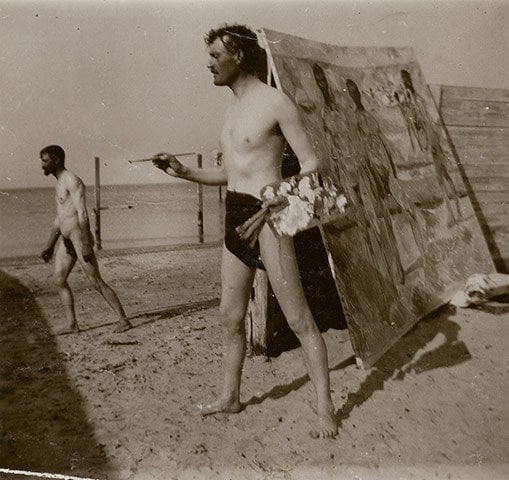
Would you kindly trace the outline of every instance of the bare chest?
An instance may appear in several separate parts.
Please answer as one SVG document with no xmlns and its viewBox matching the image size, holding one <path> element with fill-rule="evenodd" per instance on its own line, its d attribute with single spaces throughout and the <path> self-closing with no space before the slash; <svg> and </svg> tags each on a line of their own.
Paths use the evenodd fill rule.
<svg viewBox="0 0 509 480">
<path fill-rule="evenodd" d="M 249 107 L 233 109 L 227 114 L 221 135 L 221 140 L 223 147 L 238 150 L 250 150 L 265 145 L 270 138 L 280 134 L 277 122 L 271 112 L 263 109 L 256 105 L 250 105 Z"/>
<path fill-rule="evenodd" d="M 62 185 L 58 185 L 57 184 L 55 197 L 57 206 L 59 209 L 64 208 L 71 202 L 70 194 L 68 190 Z"/>
</svg>

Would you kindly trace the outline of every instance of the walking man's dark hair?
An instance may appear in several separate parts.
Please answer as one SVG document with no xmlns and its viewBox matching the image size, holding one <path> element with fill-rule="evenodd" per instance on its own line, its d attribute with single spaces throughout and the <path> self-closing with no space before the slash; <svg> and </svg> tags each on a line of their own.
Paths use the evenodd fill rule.
<svg viewBox="0 0 509 480">
<path fill-rule="evenodd" d="M 61 165 L 64 165 L 65 157 L 65 153 L 63 149 L 63 148 L 58 145 L 51 145 L 43 148 L 40 152 L 40 156 L 44 155 L 42 154 L 47 154 L 50 158 L 58 160 Z"/>
</svg>

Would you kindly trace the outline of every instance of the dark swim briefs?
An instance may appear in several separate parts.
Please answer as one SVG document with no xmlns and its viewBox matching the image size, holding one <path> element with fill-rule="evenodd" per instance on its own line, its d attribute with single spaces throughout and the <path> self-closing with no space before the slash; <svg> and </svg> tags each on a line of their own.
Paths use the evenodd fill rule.
<svg viewBox="0 0 509 480">
<path fill-rule="evenodd" d="M 260 252 L 258 240 L 253 247 L 249 247 L 249 241 L 241 240 L 235 229 L 242 224 L 259 211 L 262 203 L 259 199 L 249 194 L 227 190 L 225 202 L 225 244 L 226 248 L 246 265 L 251 268 L 265 269 L 260 257 Z"/>
</svg>

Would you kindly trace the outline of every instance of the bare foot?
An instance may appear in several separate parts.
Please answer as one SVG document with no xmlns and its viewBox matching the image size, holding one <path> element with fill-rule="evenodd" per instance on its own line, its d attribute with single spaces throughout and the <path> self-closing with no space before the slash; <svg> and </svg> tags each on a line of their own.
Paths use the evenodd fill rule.
<svg viewBox="0 0 509 480">
<path fill-rule="evenodd" d="M 317 428 L 310 431 L 309 433 L 312 438 L 332 438 L 336 437 L 338 433 L 338 429 L 337 422 L 335 416 L 333 407 L 329 407 L 322 414 L 318 414 L 318 419 Z"/>
<path fill-rule="evenodd" d="M 241 411 L 243 407 L 239 401 L 233 401 L 227 400 L 219 399 L 214 402 L 210 404 L 203 405 L 199 404 L 200 414 L 203 416 L 211 415 L 217 413 L 221 413 L 230 414 L 237 413 Z"/>
<path fill-rule="evenodd" d="M 132 328 L 132 324 L 126 319 L 122 319 L 124 320 L 120 320 L 118 325 L 114 330 L 115 333 L 121 333 L 126 331 Z"/>
<path fill-rule="evenodd" d="M 62 335 L 77 333 L 81 332 L 80 331 L 77 322 L 69 327 L 66 327 L 57 331 L 55 335 L 59 336 Z"/>
</svg>

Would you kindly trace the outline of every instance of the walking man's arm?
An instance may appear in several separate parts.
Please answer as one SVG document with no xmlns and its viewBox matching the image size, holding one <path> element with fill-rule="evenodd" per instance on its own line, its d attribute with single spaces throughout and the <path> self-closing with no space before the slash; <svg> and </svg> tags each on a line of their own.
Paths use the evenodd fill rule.
<svg viewBox="0 0 509 480">
<path fill-rule="evenodd" d="M 56 217 L 53 225 L 49 239 L 40 256 L 40 257 L 44 262 L 48 263 L 51 259 L 53 255 L 55 245 L 60 235 L 60 231 L 58 217 Z"/>
</svg>

